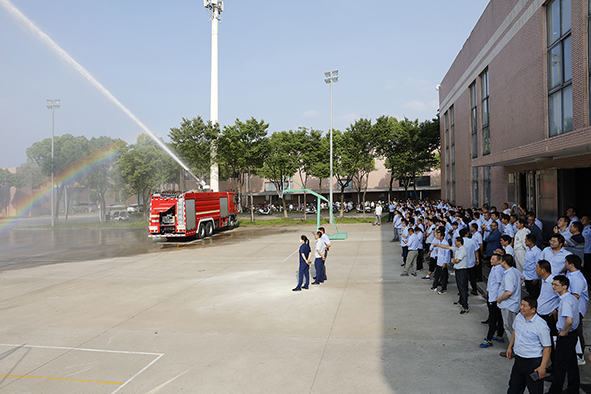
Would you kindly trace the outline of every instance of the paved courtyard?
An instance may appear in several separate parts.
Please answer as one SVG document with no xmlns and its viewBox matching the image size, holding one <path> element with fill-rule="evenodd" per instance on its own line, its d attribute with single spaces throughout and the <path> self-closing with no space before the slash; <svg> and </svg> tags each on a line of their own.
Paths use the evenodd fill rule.
<svg viewBox="0 0 591 394">
<path fill-rule="evenodd" d="M 334 241 L 327 264 L 328 281 L 307 291 L 291 292 L 296 283 L 297 255 L 300 234 L 312 235 L 315 227 L 240 228 L 168 250 L 129 257 L 57 264 L 0 272 L 0 393 L 399 393 L 505 393 L 512 362 L 498 356 L 504 344 L 481 350 L 478 346 L 487 330 L 479 323 L 486 318 L 486 301 L 480 296 L 470 298 L 470 313 L 462 316 L 453 304 L 456 294 L 454 282 L 446 296 L 430 292 L 428 282 L 417 277 L 400 277 L 400 248 L 390 241 L 392 228 L 358 224 L 338 226 L 340 231 L 349 233 L 347 241 Z"/>
</svg>

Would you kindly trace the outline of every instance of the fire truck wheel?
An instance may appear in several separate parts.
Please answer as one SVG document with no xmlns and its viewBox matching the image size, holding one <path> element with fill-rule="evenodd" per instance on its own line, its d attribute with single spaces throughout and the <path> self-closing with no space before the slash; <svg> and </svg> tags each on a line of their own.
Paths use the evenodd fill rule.
<svg viewBox="0 0 591 394">
<path fill-rule="evenodd" d="M 205 223 L 205 235 L 206 237 L 210 237 L 213 233 L 213 226 L 212 222 L 209 222 Z"/>
<path fill-rule="evenodd" d="M 201 239 L 205 237 L 205 227 L 203 223 L 201 224 L 200 224 L 199 228 L 196 235 L 197 235 L 197 238 Z"/>
<path fill-rule="evenodd" d="M 230 227 L 234 227 L 237 226 L 238 223 L 236 217 L 232 215 L 231 214 L 229 221 L 229 223 Z"/>
</svg>

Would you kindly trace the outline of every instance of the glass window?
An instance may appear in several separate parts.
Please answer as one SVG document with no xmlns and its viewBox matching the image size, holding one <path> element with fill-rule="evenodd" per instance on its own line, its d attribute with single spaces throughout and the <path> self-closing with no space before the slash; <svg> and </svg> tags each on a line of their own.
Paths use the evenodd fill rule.
<svg viewBox="0 0 591 394">
<path fill-rule="evenodd" d="M 564 39 L 563 44 L 563 49 L 564 55 L 563 53 L 564 74 L 563 72 L 564 81 L 572 80 L 572 52 L 571 35 Z"/>
<path fill-rule="evenodd" d="M 489 74 L 488 69 L 481 74 L 481 78 L 482 110 L 481 114 L 482 116 L 481 120 L 482 124 L 482 139 L 483 155 L 490 154 L 490 125 L 489 127 L 490 119 L 489 96 Z"/>
<path fill-rule="evenodd" d="M 548 133 L 550 137 L 573 131 L 572 88 L 572 56 L 571 21 L 571 0 L 553 0 L 546 5 L 547 20 L 547 32 L 548 48 L 547 52 L 548 64 Z"/>
<path fill-rule="evenodd" d="M 491 203 L 491 168 L 491 166 L 483 167 L 483 202 L 489 204 Z"/>
<path fill-rule="evenodd" d="M 561 134 L 561 120 L 562 116 L 561 111 L 561 92 L 559 91 L 550 96 L 549 101 L 548 107 L 549 123 L 549 136 L 555 136 Z"/>
<path fill-rule="evenodd" d="M 479 205 L 479 201 L 478 197 L 479 192 L 478 171 L 478 167 L 473 167 L 472 170 L 472 206 L 474 207 L 478 207 Z"/>
<path fill-rule="evenodd" d="M 563 105 L 562 108 L 563 134 L 568 132 L 573 131 L 573 117 L 572 94 L 572 85 L 569 85 L 562 90 L 562 101 Z"/>
<path fill-rule="evenodd" d="M 476 84 L 475 82 L 470 85 L 469 90 L 470 96 L 471 118 L 470 122 L 471 122 L 472 145 L 471 148 L 472 154 L 472 158 L 478 157 L 477 138 L 477 97 Z"/>
<path fill-rule="evenodd" d="M 562 6 L 561 13 L 561 35 L 565 34 L 571 30 L 571 0 L 562 0 L 561 2 Z"/>
<path fill-rule="evenodd" d="M 548 85 L 549 89 L 554 88 L 562 84 L 562 45 L 557 45 L 549 51 L 548 60 Z"/>
<path fill-rule="evenodd" d="M 550 3 L 546 6 L 547 14 L 547 39 L 548 45 L 550 45 L 559 39 L 561 35 L 560 32 L 560 0 L 555 0 Z"/>
</svg>

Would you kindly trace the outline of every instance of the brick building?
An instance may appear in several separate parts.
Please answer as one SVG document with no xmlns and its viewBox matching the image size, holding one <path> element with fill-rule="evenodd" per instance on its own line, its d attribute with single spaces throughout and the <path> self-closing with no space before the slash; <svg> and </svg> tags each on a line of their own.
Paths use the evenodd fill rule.
<svg viewBox="0 0 591 394">
<path fill-rule="evenodd" d="M 442 197 L 461 206 L 479 206 L 487 202 L 499 207 L 503 202 L 516 203 L 535 211 L 548 230 L 570 205 L 576 206 L 579 215 L 591 213 L 591 151 L 590 102 L 591 0 L 495 0 L 491 0 L 439 86 L 442 151 Z"/>
</svg>

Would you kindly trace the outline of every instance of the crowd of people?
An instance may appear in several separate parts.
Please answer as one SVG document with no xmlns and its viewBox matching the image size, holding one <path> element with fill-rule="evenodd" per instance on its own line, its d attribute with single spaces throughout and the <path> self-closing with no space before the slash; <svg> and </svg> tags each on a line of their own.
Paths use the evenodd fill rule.
<svg viewBox="0 0 591 394">
<path fill-rule="evenodd" d="M 469 313 L 469 295 L 478 295 L 477 282 L 483 281 L 483 273 L 488 276 L 486 290 L 488 317 L 482 324 L 488 327 L 487 335 L 479 346 L 483 348 L 505 343 L 504 333 L 509 343 L 508 348 L 499 355 L 515 360 L 509 382 L 508 393 L 524 393 L 526 386 L 530 393 L 543 393 L 545 379 L 552 382 L 548 393 L 579 393 L 579 366 L 585 363 L 583 356 L 585 344 L 582 323 L 589 303 L 588 284 L 591 271 L 591 218 L 587 215 L 578 218 L 576 208 L 571 207 L 558 219 L 549 239 L 543 239 L 543 224 L 532 211 L 527 211 L 518 205 L 503 204 L 502 209 L 486 205 L 473 209 L 454 207 L 442 201 L 417 201 L 413 202 L 392 202 L 382 208 L 389 211 L 388 221 L 392 223 L 394 235 L 391 242 L 399 242 L 402 250 L 402 276 L 416 275 L 426 266 L 427 273 L 421 278 L 429 283 L 429 289 L 440 295 L 447 294 L 450 275 L 454 275 L 459 298 L 453 303 L 460 306 L 460 315 Z M 375 225 L 379 225 L 382 214 L 381 207 L 375 209 L 376 217 Z M 562 390 L 566 377 L 569 385 Z"/>
</svg>

